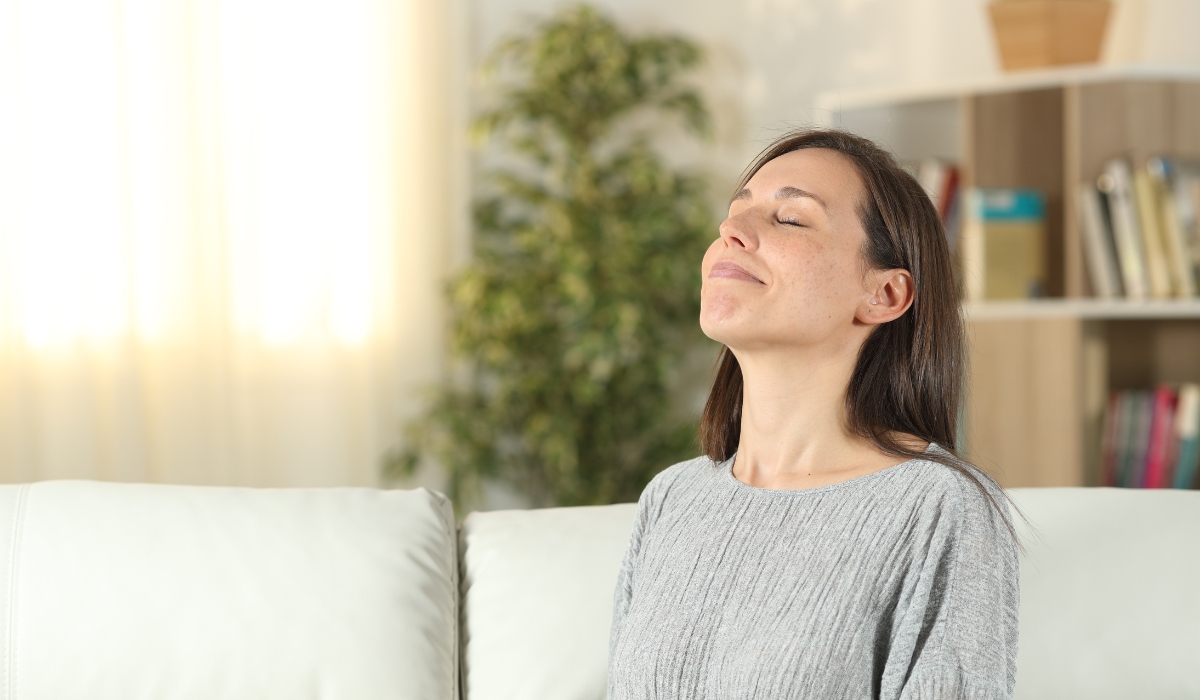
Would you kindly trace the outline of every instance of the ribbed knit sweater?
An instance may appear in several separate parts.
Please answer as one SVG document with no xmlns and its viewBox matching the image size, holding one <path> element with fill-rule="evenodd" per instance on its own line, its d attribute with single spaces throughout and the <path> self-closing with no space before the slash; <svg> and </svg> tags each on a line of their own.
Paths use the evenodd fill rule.
<svg viewBox="0 0 1200 700">
<path fill-rule="evenodd" d="M 1015 686 L 1019 584 L 1017 545 L 992 505 L 965 476 L 942 464 L 920 458 L 837 484 L 801 490 L 768 490 L 745 485 L 732 475 L 732 459 L 720 464 L 703 457 L 676 465 L 659 474 L 642 493 L 631 540 L 618 578 L 610 643 L 608 697 L 612 700 L 854 699 L 915 700 L 1008 700 Z M 1009 515 L 1002 491 L 983 472 L 968 466 L 980 478 Z"/>
</svg>

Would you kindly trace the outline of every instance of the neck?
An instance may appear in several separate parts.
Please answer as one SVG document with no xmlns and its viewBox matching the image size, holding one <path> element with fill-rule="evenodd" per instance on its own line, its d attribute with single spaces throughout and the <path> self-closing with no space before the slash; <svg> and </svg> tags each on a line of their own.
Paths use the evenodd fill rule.
<svg viewBox="0 0 1200 700">
<path fill-rule="evenodd" d="M 849 471 L 878 459 L 879 453 L 870 442 L 849 432 L 846 425 L 845 404 L 846 391 L 857 360 L 857 350 L 828 353 L 795 351 L 767 353 L 740 353 L 738 358 L 743 378 L 743 398 L 740 439 L 737 456 L 737 468 L 740 473 L 757 475 L 765 480 L 785 476 L 821 476 Z"/>
</svg>

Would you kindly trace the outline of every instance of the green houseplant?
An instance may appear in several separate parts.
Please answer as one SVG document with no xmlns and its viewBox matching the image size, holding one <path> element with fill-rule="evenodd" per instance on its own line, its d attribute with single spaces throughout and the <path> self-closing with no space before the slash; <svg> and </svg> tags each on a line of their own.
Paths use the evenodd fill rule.
<svg viewBox="0 0 1200 700">
<path fill-rule="evenodd" d="M 676 36 L 632 36 L 586 5 L 561 12 L 527 35 L 503 42 L 487 66 L 496 101 L 474 124 L 477 137 L 502 145 L 506 166 L 488 173 L 490 192 L 475 204 L 474 262 L 449 285 L 452 348 L 466 371 L 437 393 L 426 415 L 407 426 L 404 450 L 388 458 L 387 471 L 408 474 L 423 456 L 435 459 L 447 472 L 454 502 L 476 497 L 483 478 L 505 480 L 540 505 L 594 504 L 635 500 L 652 475 L 672 462 L 696 454 L 694 420 L 671 415 L 670 376 L 686 347 L 695 345 L 699 292 L 699 261 L 714 230 L 704 179 L 668 168 L 650 140 L 668 128 L 702 135 L 708 118 L 697 93 L 679 81 L 702 57 L 696 45 Z"/>
</svg>

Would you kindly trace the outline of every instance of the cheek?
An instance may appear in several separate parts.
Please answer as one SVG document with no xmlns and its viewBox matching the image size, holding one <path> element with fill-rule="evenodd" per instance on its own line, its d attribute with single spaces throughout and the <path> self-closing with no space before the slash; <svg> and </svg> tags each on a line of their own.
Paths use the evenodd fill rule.
<svg viewBox="0 0 1200 700">
<path fill-rule="evenodd" d="M 715 256 L 721 247 L 721 240 L 719 236 L 710 245 L 707 249 L 701 261 L 701 271 L 702 279 L 706 277 L 708 271 L 715 262 Z"/>
<path fill-rule="evenodd" d="M 804 253 L 789 256 L 788 267 L 791 271 L 785 295 L 791 316 L 801 316 L 805 317 L 839 315 L 835 310 L 850 305 L 856 305 L 861 286 L 861 271 L 857 256 L 846 254 L 846 251 L 821 250 L 809 250 Z"/>
</svg>

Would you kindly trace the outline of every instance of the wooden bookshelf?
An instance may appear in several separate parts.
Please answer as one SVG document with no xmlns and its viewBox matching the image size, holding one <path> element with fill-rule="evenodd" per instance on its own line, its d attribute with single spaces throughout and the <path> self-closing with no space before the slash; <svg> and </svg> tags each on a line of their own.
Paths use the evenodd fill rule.
<svg viewBox="0 0 1200 700">
<path fill-rule="evenodd" d="M 964 304 L 964 312 L 969 321 L 1000 320 L 1071 318 L 1094 320 L 1145 320 L 1168 319 L 1200 320 L 1200 299 L 1157 301 L 1133 301 L 1084 298 L 1060 298 L 1023 301 L 1011 301 Z"/>
<path fill-rule="evenodd" d="M 937 157 L 958 163 L 964 186 L 1035 188 L 1047 195 L 1048 300 L 965 304 L 971 343 L 971 371 L 966 412 L 965 448 L 970 457 L 1009 487 L 1091 485 L 1098 484 L 1100 436 L 1105 403 L 1110 390 L 1148 388 L 1160 382 L 1200 381 L 1200 299 L 1141 302 L 1091 299 L 1074 201 L 1076 183 L 1095 179 L 1108 159 L 1125 154 L 1137 158 L 1155 155 L 1200 160 L 1200 68 L 1145 66 L 1064 68 L 1016 73 L 951 84 L 823 94 L 817 101 L 817 113 L 826 124 L 846 128 L 879 141 L 905 160 Z"/>
</svg>

